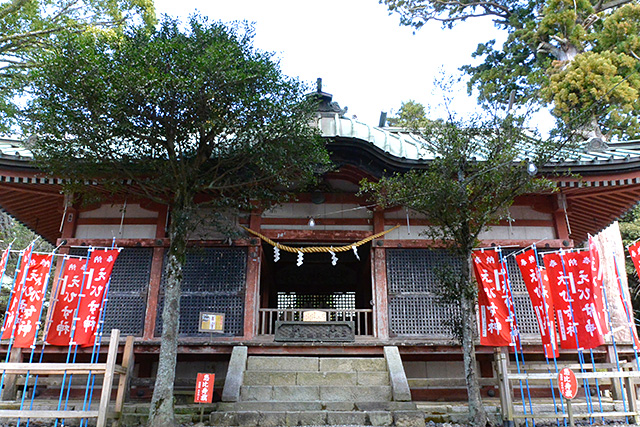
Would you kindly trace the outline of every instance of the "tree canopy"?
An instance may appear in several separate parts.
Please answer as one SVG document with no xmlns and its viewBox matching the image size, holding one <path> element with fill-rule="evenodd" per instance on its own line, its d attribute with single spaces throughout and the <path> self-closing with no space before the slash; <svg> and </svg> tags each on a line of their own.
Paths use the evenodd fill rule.
<svg viewBox="0 0 640 427">
<path fill-rule="evenodd" d="M 425 147 L 431 154 L 429 162 L 423 169 L 413 169 L 405 173 L 384 177 L 377 182 L 361 182 L 361 191 L 382 207 L 402 206 L 423 214 L 431 225 L 423 232 L 433 240 L 446 245 L 460 262 L 459 270 L 448 264 L 440 273 L 442 284 L 442 303 L 460 308 L 460 318 L 453 329 L 458 331 L 463 350 L 465 373 L 472 425 L 486 425 L 487 419 L 481 400 L 477 377 L 474 345 L 476 289 L 471 266 L 472 249 L 478 244 L 479 235 L 508 215 L 508 209 L 518 196 L 551 189 L 551 182 L 532 176 L 529 161 L 540 167 L 560 148 L 552 143 L 534 141 L 520 130 L 520 121 L 509 116 L 504 120 L 495 119 L 487 121 L 473 120 L 467 122 L 453 119 L 429 123 L 419 131 L 428 142 Z"/>
<path fill-rule="evenodd" d="M 488 40 L 479 44 L 473 56 L 484 61 L 478 65 L 467 65 L 462 68 L 470 76 L 469 90 L 476 88 L 479 93 L 479 101 L 506 106 L 513 91 L 517 103 L 523 105 L 529 103 L 553 107 L 552 112 L 557 119 L 557 130 L 566 134 L 576 131 L 582 136 L 637 138 L 640 134 L 639 119 L 640 113 L 640 4 L 633 0 L 504 0 L 486 1 L 464 0 L 451 1 L 435 0 L 380 0 L 392 11 L 400 14 L 402 24 L 419 28 L 431 21 L 436 21 L 451 29 L 459 21 L 480 17 L 492 17 L 496 26 L 506 32 L 506 41 L 501 46 L 494 40 Z"/>
<path fill-rule="evenodd" d="M 253 28 L 240 24 L 228 25 L 192 16 L 185 28 L 179 21 L 165 17 L 156 29 L 142 26 L 129 28 L 121 35 L 85 32 L 65 35 L 53 51 L 41 55 L 43 66 L 30 70 L 34 97 L 25 112 L 39 165 L 48 172 L 80 184 L 68 186 L 67 191 L 86 191 L 85 179 L 96 180 L 100 191 L 143 198 L 168 205 L 170 217 L 167 233 L 170 243 L 166 265 L 162 336 L 158 370 L 151 407 L 150 424 L 154 426 L 174 426 L 173 389 L 178 339 L 180 287 L 189 237 L 203 219 L 210 219 L 217 214 L 271 205 L 285 198 L 289 189 L 300 189 L 326 167 L 328 156 L 318 132 L 310 126 L 315 105 L 314 98 L 304 97 L 305 87 L 299 81 L 284 76 L 271 54 L 255 50 L 252 45 Z"/>
<path fill-rule="evenodd" d="M 155 23 L 155 14 L 152 0 L 0 0 L 0 132 L 8 132 L 16 110 L 15 99 L 22 94 L 26 84 L 26 69 L 38 65 L 38 53 L 43 50 L 51 49 L 62 33 L 90 30 L 113 30 L 122 29 L 126 24 L 138 21 L 150 24 Z"/>
</svg>

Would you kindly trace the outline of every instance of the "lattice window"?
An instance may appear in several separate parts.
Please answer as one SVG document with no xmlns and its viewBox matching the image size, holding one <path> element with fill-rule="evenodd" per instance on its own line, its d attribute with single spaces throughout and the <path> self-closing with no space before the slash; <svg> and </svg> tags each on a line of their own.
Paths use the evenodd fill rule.
<svg viewBox="0 0 640 427">
<path fill-rule="evenodd" d="M 225 334 L 240 336 L 243 332 L 244 310 L 244 292 L 245 288 L 247 255 L 246 250 L 242 248 L 201 248 L 189 251 L 183 271 L 183 281 L 181 286 L 180 315 L 180 326 L 179 335 L 184 336 L 199 336 L 203 334 L 198 331 L 199 314 L 204 311 L 221 313 L 225 313 L 224 330 Z M 156 335 L 160 335 L 162 330 L 163 291 L 161 291 L 156 322 Z M 163 268 L 162 289 L 164 289 L 166 277 Z"/>
<path fill-rule="evenodd" d="M 104 318 L 103 332 L 108 335 L 112 329 L 119 329 L 123 335 L 142 336 L 146 307 L 147 290 L 149 282 L 153 252 L 153 248 L 123 248 L 118 256 L 114 265 L 110 281 L 108 297 L 105 307 L 106 311 Z M 89 249 L 81 248 L 72 248 L 69 255 L 86 256 Z"/>
<path fill-rule="evenodd" d="M 311 308 L 324 309 L 352 310 L 356 308 L 356 292 L 339 292 L 335 293 L 314 295 L 308 294 L 301 294 L 294 292 L 278 292 L 277 299 L 277 309 L 284 309 Z"/>
<path fill-rule="evenodd" d="M 456 307 L 447 307 L 438 301 L 438 290 L 441 285 L 438 279 L 438 269 L 444 266 L 452 266 L 459 270 L 459 261 L 450 255 L 446 250 L 432 249 L 388 249 L 386 262 L 387 266 L 387 280 L 389 292 L 390 329 L 392 334 L 398 335 L 421 336 L 436 338 L 449 338 L 453 336 L 451 329 L 451 319 L 458 311 Z"/>
<path fill-rule="evenodd" d="M 436 338 L 445 338 L 453 336 L 450 328 L 452 317 L 458 314 L 458 307 L 447 307 L 438 301 L 438 289 L 441 285 L 438 279 L 438 269 L 447 265 L 459 270 L 460 262 L 444 249 L 387 249 L 387 278 L 389 294 L 390 329 L 392 334 Z M 521 334 L 528 335 L 528 339 L 539 337 L 537 324 L 524 282 L 514 256 L 506 257 L 515 306 Z"/>
</svg>

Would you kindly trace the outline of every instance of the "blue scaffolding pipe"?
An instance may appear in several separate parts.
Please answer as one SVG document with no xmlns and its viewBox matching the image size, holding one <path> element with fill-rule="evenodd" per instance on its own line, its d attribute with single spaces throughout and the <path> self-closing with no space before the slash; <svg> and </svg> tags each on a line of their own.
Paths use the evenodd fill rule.
<svg viewBox="0 0 640 427">
<path fill-rule="evenodd" d="M 110 276 L 105 289 L 99 315 L 98 327 L 96 339 L 95 338 L 92 353 L 92 363 L 97 363 L 103 335 L 103 330 L 104 318 L 106 313 L 106 309 L 111 281 L 111 276 Z M 95 375 L 88 374 L 87 383 L 87 387 L 85 393 L 85 398 L 83 404 L 83 410 L 90 410 L 94 387 L 95 379 Z M 85 419 L 80 421 L 80 427 L 83 427 L 83 423 Z M 112 249 L 115 247 L 115 240 L 114 238 Z M 88 426 L 88 419 L 86 419 L 86 424 Z"/>
<path fill-rule="evenodd" d="M 633 330 L 633 325 L 630 306 L 629 308 L 622 285 L 621 278 L 617 261 L 615 249 L 613 255 L 613 256 L 618 286 L 621 298 L 627 319 L 627 322 L 631 336 L 636 364 L 638 371 L 640 371 L 640 362 L 638 356 L 638 351 L 635 338 L 637 336 L 637 332 Z"/>
<path fill-rule="evenodd" d="M 67 351 L 67 355 L 65 363 L 69 364 L 71 359 L 73 364 L 76 358 L 77 350 L 77 346 L 74 342 L 75 333 L 80 303 L 82 296 L 79 294 L 76 309 L 73 316 L 70 332 L 69 346 Z M 63 375 L 58 403 L 57 410 L 61 410 L 63 398 L 64 396 L 64 408 L 67 409 L 69 396 L 71 387 L 71 383 L 73 375 L 69 374 L 68 386 L 66 386 L 67 375 L 66 370 Z M 84 272 L 82 276 L 81 289 L 84 289 L 87 275 L 86 270 L 87 269 L 91 254 L 94 248 L 89 246 L 86 258 Z M 57 427 L 59 419 L 56 419 L 53 427 Z M 65 396 L 65 386 L 68 389 Z M 71 358 L 72 352 L 73 348 L 73 359 Z"/>
<path fill-rule="evenodd" d="M 28 388 L 28 383 L 30 375 L 30 371 L 27 371 L 24 384 L 20 407 L 20 410 L 24 409 L 24 404 Z M 46 291 L 49 281 L 53 264 L 53 255 L 49 267 L 49 269 L 45 277 L 43 285 L 43 300 L 46 293 Z M 35 345 L 37 338 L 37 329 L 32 344 L 30 345 L 31 351 L 28 363 L 30 364 L 33 363 L 34 355 L 36 346 Z M 41 318 L 44 306 L 44 300 L 41 305 L 40 310 L 38 317 L 38 321 L 36 324 L 37 328 L 39 328 L 41 324 L 40 319 Z M 32 393 L 31 401 L 33 401 L 34 396 L 37 384 L 37 375 Z M 18 418 L 17 427 L 19 427 L 20 423 L 20 419 Z M 27 426 L 29 425 L 30 419 L 27 419 Z M 42 357 L 42 351 L 41 354 Z"/>
<path fill-rule="evenodd" d="M 53 309 L 55 306 L 55 300 L 54 303 L 50 306 L 46 317 L 45 324 L 45 329 L 43 335 L 43 339 L 38 364 L 43 362 L 44 351 L 46 343 L 45 338 L 46 340 L 51 323 L 53 313 Z M 64 272 L 65 263 L 70 258 L 66 254 L 63 258 L 60 268 L 60 274 L 55 281 L 56 285 L 54 290 L 53 288 L 53 298 L 55 299 L 58 294 L 59 289 L 62 275 Z M 36 375 L 34 381 L 34 385 L 29 407 L 29 410 L 32 410 L 35 398 L 39 375 Z M 27 422 L 27 427 L 29 427 L 30 419 Z"/>
<path fill-rule="evenodd" d="M 511 329 L 511 334 L 514 345 L 514 350 L 518 373 L 521 373 L 518 358 L 518 352 L 521 351 L 522 363 L 522 367 L 525 374 L 526 372 L 524 354 L 520 341 L 517 316 L 514 305 L 509 276 L 509 272 L 507 264 L 504 259 L 501 248 L 498 248 L 497 251 L 500 257 L 500 261 L 504 276 L 505 282 L 509 315 L 512 316 Z M 529 406 L 531 415 L 533 415 L 533 410 L 528 379 L 525 381 Z M 522 388 L 522 381 L 520 380 L 521 397 L 523 402 L 523 406 L 524 414 L 527 414 L 524 394 Z M 532 424 L 535 427 L 535 419 L 532 418 Z M 526 425 L 528 425 L 528 418 L 525 418 Z M 513 327 L 513 321 L 515 321 L 516 328 Z"/>
<path fill-rule="evenodd" d="M 615 359 L 617 371 L 621 371 L 614 333 L 613 324 L 610 313 L 609 309 L 609 305 L 607 292 L 605 286 L 602 286 L 603 295 L 605 300 L 606 311 L 608 324 L 613 347 L 614 349 Z M 624 412 L 627 412 L 626 405 L 626 401 L 624 393 L 622 393 L 623 408 Z M 620 376 L 618 379 L 621 391 L 624 389 L 622 379 Z M 624 416 L 627 423 L 628 423 L 628 416 Z"/>
<path fill-rule="evenodd" d="M 31 248 L 27 262 L 25 264 L 25 272 L 22 278 L 22 284 L 20 284 L 20 293 L 17 305 L 18 308 L 13 322 L 11 335 L 9 340 L 5 362 L 8 362 L 14 341 L 16 325 L 19 315 L 19 308 L 21 304 L 24 288 L 24 284 L 27 275 L 34 243 L 31 243 Z M 11 303 L 16 296 L 14 292 L 18 274 L 21 272 L 22 260 L 26 250 L 21 252 L 16 269 L 14 273 L 14 278 L 13 282 L 14 284 L 11 297 L 9 301 L 8 310 L 11 306 Z M 4 387 L 5 374 L 4 371 L 2 377 L 0 380 L 0 390 Z M 3 331 L 7 326 L 7 317 L 6 314 L 3 323 Z"/>
<path fill-rule="evenodd" d="M 549 316 L 544 289 L 544 282 L 540 271 L 540 267 L 538 263 L 538 253 L 535 243 L 532 247 L 534 254 L 536 265 L 536 272 L 539 285 L 541 288 L 541 292 L 543 303 L 545 306 L 545 316 L 546 326 L 552 345 L 552 349 L 554 349 L 553 358 L 555 373 L 558 374 L 559 370 L 558 371 L 557 359 L 554 351 L 558 344 L 555 338 L 555 330 L 552 330 L 552 323 L 549 318 Z M 553 382 L 550 378 L 549 382 L 554 405 L 554 414 L 558 414 L 555 392 L 555 387 L 553 386 Z M 550 372 L 550 368 L 549 359 L 545 350 L 545 358 L 547 365 L 548 372 Z M 561 405 L 562 413 L 564 416 L 565 412 L 563 399 L 560 399 Z M 557 425 L 560 425 L 560 420 L 556 418 Z M 564 423 L 566 426 L 566 418 L 562 417 Z"/>
<path fill-rule="evenodd" d="M 572 326 L 577 349 L 581 372 L 585 374 L 584 363 L 585 365 L 583 350 L 579 344 L 578 334 L 575 325 L 575 321 L 574 312 L 570 296 L 568 301 L 571 314 Z M 583 378 L 583 388 L 585 388 L 585 396 L 589 413 L 594 414 L 590 393 L 590 387 L 587 378 Z M 565 267 L 564 254 L 565 253 L 562 249 L 559 254 L 563 270 L 563 279 L 568 296 L 571 295 L 567 278 L 566 265 Z M 589 417 L 590 423 L 593 423 L 593 417 Z"/>
</svg>

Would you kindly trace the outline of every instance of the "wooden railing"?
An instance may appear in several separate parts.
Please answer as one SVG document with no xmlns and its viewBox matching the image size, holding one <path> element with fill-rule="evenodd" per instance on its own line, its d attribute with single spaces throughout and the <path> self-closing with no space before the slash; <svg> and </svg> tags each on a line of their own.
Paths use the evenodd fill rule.
<svg viewBox="0 0 640 427">
<path fill-rule="evenodd" d="M 355 335 L 360 336 L 372 335 L 372 319 L 373 309 L 346 309 L 344 310 L 336 309 L 313 310 L 326 312 L 326 318 L 328 322 L 335 321 L 353 321 L 355 328 Z M 310 309 L 278 309 L 264 308 L 259 310 L 259 317 L 258 334 L 263 335 L 273 335 L 275 332 L 275 325 L 276 321 L 302 321 L 304 312 Z"/>
<path fill-rule="evenodd" d="M 100 399 L 98 408 L 91 410 L 73 410 L 13 409 L 0 409 L 0 419 L 9 418 L 27 419 L 36 418 L 79 419 L 96 419 L 95 426 L 100 427 L 106 427 L 108 417 L 118 419 L 121 415 L 129 379 L 133 365 L 133 337 L 127 337 L 121 365 L 116 364 L 120 334 L 119 330 L 113 329 L 111 333 L 106 363 L 0 363 L 0 375 L 28 375 L 35 379 L 37 376 L 96 375 L 101 377 L 102 382 Z M 115 407 L 113 411 L 109 410 L 113 384 L 115 375 L 119 376 Z"/>
<path fill-rule="evenodd" d="M 509 367 L 506 353 L 496 353 L 496 368 L 503 420 L 513 425 L 516 420 L 529 419 L 548 420 L 552 419 L 561 420 L 569 418 L 573 426 L 572 418 L 601 418 L 624 417 L 636 424 L 640 423 L 640 410 L 637 403 L 636 385 L 640 378 L 640 373 L 635 368 L 635 363 L 623 362 L 616 364 L 608 363 L 582 364 L 584 365 L 562 363 L 560 367 L 572 368 L 578 381 L 578 386 L 584 393 L 586 388 L 589 394 L 594 386 L 598 394 L 601 388 L 612 388 L 615 400 L 622 401 L 623 405 L 604 405 L 613 408 L 609 412 L 603 409 L 602 400 L 595 398 L 595 403 L 591 402 L 591 409 L 580 413 L 573 414 L 569 407 L 565 414 L 563 406 L 560 414 L 557 408 L 552 412 L 545 412 L 542 407 L 530 407 L 514 405 L 512 393 L 519 385 L 523 384 L 527 387 L 541 386 L 546 387 L 552 385 L 557 389 L 557 372 L 551 372 L 547 364 L 537 363 L 528 363 L 526 372 L 518 373 Z M 575 401 L 580 402 L 579 396 Z M 581 401 L 586 402 L 586 398 Z"/>
</svg>

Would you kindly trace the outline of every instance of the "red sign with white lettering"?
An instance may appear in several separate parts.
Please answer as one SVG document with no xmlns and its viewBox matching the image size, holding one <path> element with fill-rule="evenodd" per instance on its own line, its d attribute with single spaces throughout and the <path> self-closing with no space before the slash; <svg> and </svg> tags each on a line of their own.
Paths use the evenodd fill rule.
<svg viewBox="0 0 640 427">
<path fill-rule="evenodd" d="M 211 403 L 213 398 L 213 391 L 215 374 L 198 373 L 197 375 L 195 396 L 194 401 L 196 403 Z"/>
<path fill-rule="evenodd" d="M 559 390 L 563 397 L 567 399 L 573 399 L 577 394 L 578 388 L 576 376 L 570 368 L 563 368 L 558 374 L 558 386 Z"/>
</svg>

